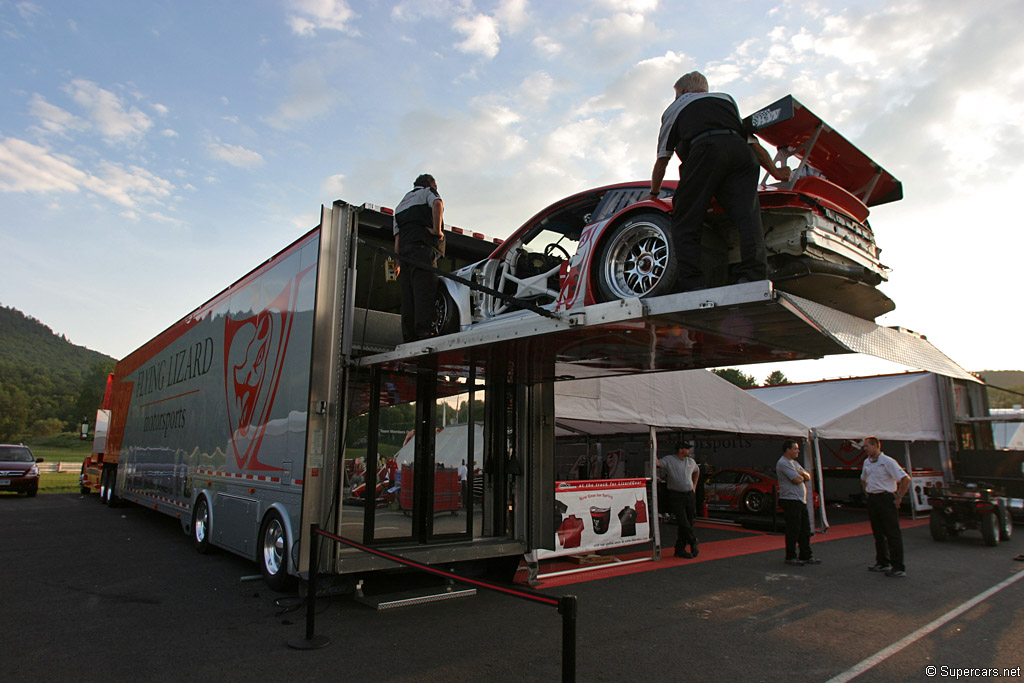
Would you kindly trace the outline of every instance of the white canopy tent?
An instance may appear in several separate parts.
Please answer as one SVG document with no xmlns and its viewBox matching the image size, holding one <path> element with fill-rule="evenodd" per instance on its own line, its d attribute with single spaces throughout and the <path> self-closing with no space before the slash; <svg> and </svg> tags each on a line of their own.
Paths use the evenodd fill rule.
<svg viewBox="0 0 1024 683">
<path fill-rule="evenodd" d="M 693 370 L 560 382 L 555 384 L 555 405 L 557 433 L 615 434 L 645 432 L 652 428 L 700 430 L 797 437 L 807 433 L 808 427 L 797 419 L 790 417 L 709 371 Z"/>
<path fill-rule="evenodd" d="M 933 373 L 917 372 L 906 374 L 837 380 L 749 389 L 745 392 L 809 427 L 818 438 L 860 438 L 874 434 L 880 438 L 899 441 L 943 441 L 943 430 L 937 381 Z"/>
</svg>

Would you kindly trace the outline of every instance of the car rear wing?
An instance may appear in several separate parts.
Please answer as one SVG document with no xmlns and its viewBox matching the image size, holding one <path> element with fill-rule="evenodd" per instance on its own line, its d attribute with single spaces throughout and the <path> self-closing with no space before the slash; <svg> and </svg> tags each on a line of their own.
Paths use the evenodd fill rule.
<svg viewBox="0 0 1024 683">
<path fill-rule="evenodd" d="M 869 207 L 900 200 L 903 196 L 901 183 L 792 96 L 788 95 L 768 106 L 755 112 L 744 120 L 748 130 L 752 129 L 756 135 L 777 148 L 780 158 L 784 160 L 791 156 L 799 159 L 799 165 L 793 173 L 791 179 L 777 187 L 789 190 L 801 179 L 808 176 L 821 176 L 844 189 Z"/>
</svg>

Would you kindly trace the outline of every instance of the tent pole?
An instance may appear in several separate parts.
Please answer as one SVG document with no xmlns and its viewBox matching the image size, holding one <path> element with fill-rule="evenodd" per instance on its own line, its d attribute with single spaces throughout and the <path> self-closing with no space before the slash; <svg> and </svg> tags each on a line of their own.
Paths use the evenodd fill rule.
<svg viewBox="0 0 1024 683">
<path fill-rule="evenodd" d="M 917 520 L 914 492 L 913 473 L 909 441 L 904 441 L 905 460 L 906 472 L 911 478 L 911 485 L 908 491 L 910 498 L 911 520 Z"/>
<path fill-rule="evenodd" d="M 823 472 L 821 463 L 820 448 L 820 440 L 817 435 L 816 430 L 812 429 L 809 433 L 808 437 L 813 440 L 813 452 L 814 468 L 819 496 L 819 504 L 821 519 L 821 529 L 822 533 L 827 533 L 829 526 L 825 506 L 825 495 L 823 481 Z M 811 499 L 808 503 L 813 511 L 813 491 Z M 812 513 L 812 524 L 814 517 Z"/>
<path fill-rule="evenodd" d="M 654 533 L 654 551 L 653 556 L 656 561 L 661 559 L 661 550 L 660 517 L 659 511 L 657 465 L 656 461 L 657 455 L 657 438 L 656 429 L 650 425 L 649 430 L 650 464 L 651 484 L 651 511 L 650 518 Z"/>
</svg>

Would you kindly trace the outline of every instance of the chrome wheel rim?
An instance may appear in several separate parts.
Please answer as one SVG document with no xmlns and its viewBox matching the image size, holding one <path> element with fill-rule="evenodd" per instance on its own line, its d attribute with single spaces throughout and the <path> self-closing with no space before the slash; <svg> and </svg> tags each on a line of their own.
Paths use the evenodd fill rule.
<svg viewBox="0 0 1024 683">
<path fill-rule="evenodd" d="M 209 520 L 209 510 L 204 500 L 199 505 L 194 523 L 194 536 L 196 541 L 201 544 L 204 543 L 207 537 Z"/>
<path fill-rule="evenodd" d="M 273 519 L 268 524 L 263 540 L 263 556 L 264 566 L 268 574 L 272 576 L 277 574 L 281 569 L 284 559 L 284 530 L 279 519 Z"/>
<path fill-rule="evenodd" d="M 663 278 L 667 266 L 669 255 L 668 239 L 663 229 L 651 222 L 642 221 L 631 225 L 616 236 L 610 244 L 607 252 L 608 256 L 603 266 L 606 281 L 615 295 L 621 298 L 644 296 Z"/>
</svg>

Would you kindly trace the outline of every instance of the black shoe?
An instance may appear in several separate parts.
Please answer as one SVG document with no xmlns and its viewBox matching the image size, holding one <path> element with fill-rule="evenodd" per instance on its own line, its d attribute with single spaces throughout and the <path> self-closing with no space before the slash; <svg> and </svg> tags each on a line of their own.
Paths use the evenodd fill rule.
<svg viewBox="0 0 1024 683">
<path fill-rule="evenodd" d="M 784 564 L 795 566 L 803 566 L 806 564 L 804 561 L 797 559 L 786 559 Z"/>
<path fill-rule="evenodd" d="M 812 557 L 804 560 L 800 560 L 805 564 L 812 565 L 817 565 L 822 563 L 822 560 Z"/>
<path fill-rule="evenodd" d="M 676 551 L 675 556 L 685 559 L 693 559 L 693 555 L 689 552 L 684 550 L 682 551 Z"/>
<path fill-rule="evenodd" d="M 692 555 L 695 559 L 699 554 L 698 542 L 697 539 L 694 539 L 690 546 Z"/>
<path fill-rule="evenodd" d="M 887 564 L 882 564 L 876 563 L 875 565 L 868 567 L 869 571 L 882 573 L 890 571 L 892 569 L 891 565 Z"/>
<path fill-rule="evenodd" d="M 890 569 L 889 571 L 885 572 L 885 576 L 890 577 L 901 578 L 906 576 L 906 572 L 904 570 Z"/>
</svg>

